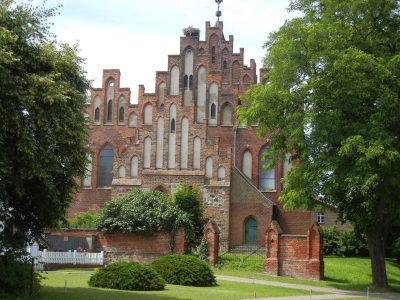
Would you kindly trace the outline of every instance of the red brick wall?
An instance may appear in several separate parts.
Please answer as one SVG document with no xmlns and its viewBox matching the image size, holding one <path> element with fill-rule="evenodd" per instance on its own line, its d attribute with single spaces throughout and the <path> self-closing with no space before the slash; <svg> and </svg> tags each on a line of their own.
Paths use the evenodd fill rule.
<svg viewBox="0 0 400 300">
<path fill-rule="evenodd" d="M 323 246 L 323 234 L 321 229 L 317 223 L 314 223 L 309 229 L 306 235 L 294 235 L 282 234 L 282 230 L 277 222 L 273 221 L 268 229 L 266 233 L 266 259 L 264 263 L 264 270 L 267 274 L 279 276 L 284 276 L 317 280 L 323 279 L 324 273 L 324 266 L 322 254 Z"/>
<path fill-rule="evenodd" d="M 106 233 L 96 230 L 62 230 L 58 231 L 47 231 L 53 235 L 62 236 L 76 237 L 97 236 L 97 242 L 96 251 L 104 251 L 105 259 L 105 264 L 109 264 L 118 261 L 137 261 L 143 263 L 149 263 L 161 256 L 171 253 L 170 245 L 171 235 L 166 232 L 157 232 L 150 236 L 146 235 L 133 233 L 127 234 L 117 232 L 111 233 Z M 185 242 L 183 229 L 179 229 L 174 238 L 174 248 L 172 253 L 177 254 L 185 253 Z"/>
</svg>

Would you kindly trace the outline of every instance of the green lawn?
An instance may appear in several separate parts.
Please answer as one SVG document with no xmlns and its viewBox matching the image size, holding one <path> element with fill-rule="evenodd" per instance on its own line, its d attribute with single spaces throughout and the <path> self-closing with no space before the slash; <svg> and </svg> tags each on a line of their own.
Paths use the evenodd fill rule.
<svg viewBox="0 0 400 300">
<path fill-rule="evenodd" d="M 325 276 L 324 280 L 318 281 L 313 281 L 290 278 L 269 276 L 262 273 L 262 266 L 246 266 L 243 264 L 229 264 L 219 269 L 214 269 L 214 273 L 223 275 L 236 276 L 250 278 L 261 279 L 274 281 L 308 285 L 313 286 L 335 288 L 347 290 L 366 291 L 372 282 L 370 258 L 353 258 L 331 257 L 324 257 L 325 271 Z M 400 293 L 400 263 L 392 259 L 387 259 L 386 262 L 387 273 L 389 284 L 393 292 Z"/>
<path fill-rule="evenodd" d="M 256 298 L 301 295 L 309 295 L 309 291 L 291 289 L 247 283 L 241 283 L 218 280 L 218 287 L 188 287 L 172 285 L 167 285 L 165 291 L 133 292 L 94 288 L 89 287 L 87 281 L 94 270 L 86 269 L 69 269 L 48 272 L 43 276 L 47 277 L 43 282 L 43 288 L 39 299 L 48 300 L 58 299 L 63 300 L 118 300 L 129 299 L 148 300 L 152 299 L 157 300 L 166 299 L 174 300 L 183 299 L 199 300 L 208 299 L 219 300 L 253 298 L 256 292 Z M 289 278 L 268 276 L 263 274 L 261 266 L 246 266 L 242 264 L 227 264 L 214 269 L 214 273 L 217 274 L 259 279 L 316 286 L 362 291 L 366 291 L 371 282 L 371 275 L 370 262 L 368 258 L 347 258 L 325 257 L 325 279 L 320 281 L 314 281 Z M 400 292 L 400 264 L 393 260 L 387 260 L 387 270 L 389 283 L 395 292 Z M 65 283 L 67 287 L 65 292 Z"/>
<path fill-rule="evenodd" d="M 88 286 L 87 282 L 90 276 L 94 272 L 79 272 L 71 270 L 68 272 L 61 270 L 59 271 L 51 271 L 46 274 L 47 279 L 43 281 L 44 286 L 41 292 L 40 299 L 45 300 L 112 300 L 120 300 L 127 299 L 144 300 L 179 299 L 202 300 L 206 299 L 221 300 L 236 299 L 253 298 L 255 292 L 257 298 L 266 297 L 275 297 L 299 295 L 309 295 L 309 291 L 281 288 L 255 284 L 242 283 L 218 280 L 218 286 L 212 287 L 189 287 L 174 285 L 167 285 L 165 291 L 148 291 L 144 292 L 112 290 L 108 289 L 92 288 Z M 65 291 L 65 285 L 67 285 L 67 289 Z M 322 293 L 313 293 L 317 295 Z"/>
</svg>

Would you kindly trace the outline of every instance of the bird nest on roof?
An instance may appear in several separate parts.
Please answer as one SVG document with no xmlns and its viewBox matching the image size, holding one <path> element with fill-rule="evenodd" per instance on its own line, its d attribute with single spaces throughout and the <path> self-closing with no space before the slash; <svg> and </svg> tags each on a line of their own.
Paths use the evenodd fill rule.
<svg viewBox="0 0 400 300">
<path fill-rule="evenodd" d="M 188 27 L 183 29 L 183 34 L 184 32 L 185 36 L 199 36 L 200 32 L 200 29 L 190 26 Z"/>
</svg>

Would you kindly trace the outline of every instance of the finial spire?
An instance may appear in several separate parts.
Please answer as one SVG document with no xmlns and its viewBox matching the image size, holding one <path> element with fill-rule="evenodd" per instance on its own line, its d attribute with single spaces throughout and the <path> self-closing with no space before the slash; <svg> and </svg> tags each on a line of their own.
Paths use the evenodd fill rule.
<svg viewBox="0 0 400 300">
<path fill-rule="evenodd" d="M 220 3 L 224 2 L 222 1 L 224 0 L 215 0 L 215 1 L 218 5 L 218 10 L 216 12 L 217 19 L 216 26 L 217 28 L 219 25 L 219 18 L 221 15 L 222 14 L 220 10 Z"/>
</svg>

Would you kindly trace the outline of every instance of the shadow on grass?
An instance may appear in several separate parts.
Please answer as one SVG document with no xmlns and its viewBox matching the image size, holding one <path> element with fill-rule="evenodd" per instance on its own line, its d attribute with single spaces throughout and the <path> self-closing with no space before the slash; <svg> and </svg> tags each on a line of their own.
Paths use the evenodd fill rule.
<svg viewBox="0 0 400 300">
<path fill-rule="evenodd" d="M 110 289 L 90 288 L 68 288 L 66 293 L 63 288 L 44 287 L 40 293 L 40 299 L 43 300 L 74 300 L 78 299 L 93 300 L 126 300 L 130 299 L 141 300 L 190 300 L 191 298 L 176 297 L 165 295 L 157 295 L 157 293 L 165 293 L 165 291 L 126 291 Z"/>
<path fill-rule="evenodd" d="M 348 280 L 342 279 L 334 278 L 327 276 L 326 276 L 321 280 L 323 281 L 335 283 L 347 284 L 350 283 Z"/>
</svg>

